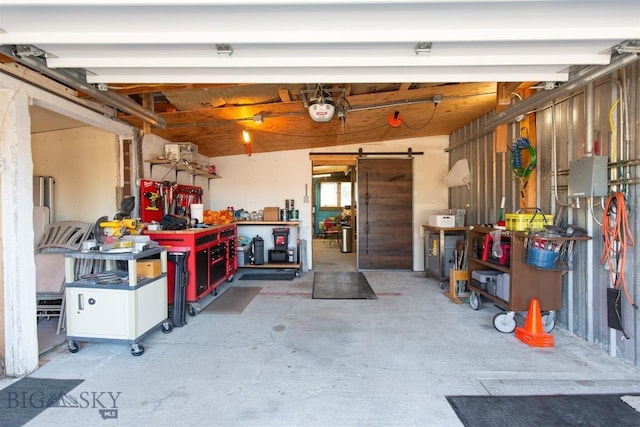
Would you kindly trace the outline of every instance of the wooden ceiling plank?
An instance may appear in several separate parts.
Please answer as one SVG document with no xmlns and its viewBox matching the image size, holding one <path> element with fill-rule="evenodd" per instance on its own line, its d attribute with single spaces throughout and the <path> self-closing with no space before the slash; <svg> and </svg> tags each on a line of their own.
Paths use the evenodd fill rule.
<svg viewBox="0 0 640 427">
<path fill-rule="evenodd" d="M 278 90 L 280 98 L 282 102 L 292 102 L 291 95 L 288 89 L 283 89 L 285 88 Z"/>
<path fill-rule="evenodd" d="M 279 102 L 240 106 L 228 105 L 224 107 L 160 113 L 167 124 L 167 129 L 151 128 L 152 133 L 170 141 L 186 141 L 195 143 L 203 156 L 212 157 L 244 154 L 243 148 L 235 136 L 240 134 L 244 128 L 250 129 L 253 137 L 252 148 L 254 153 L 284 151 L 298 149 L 316 149 L 400 139 L 441 135 L 447 135 L 495 108 L 496 102 L 496 83 L 471 83 L 467 84 L 433 85 L 412 89 L 408 92 L 389 91 L 348 96 L 346 119 L 344 123 L 336 118 L 326 123 L 313 122 L 301 101 Z M 388 115 L 395 110 L 402 111 L 405 126 L 392 128 L 387 124 Z M 443 95 L 443 101 L 431 116 L 434 106 L 429 100 L 436 94 Z M 121 119 L 139 127 L 143 125 L 140 120 L 122 114 Z M 354 111 L 349 109 L 349 105 L 355 107 L 365 105 L 374 107 Z M 263 121 L 260 125 L 252 119 L 255 114 L 262 114 Z M 424 100 L 425 102 L 402 105 L 409 100 Z M 352 85 L 340 85 L 348 89 Z"/>
<path fill-rule="evenodd" d="M 357 155 L 342 155 L 333 153 L 324 155 L 319 154 L 315 153 L 309 153 L 309 160 L 313 161 L 313 166 L 330 166 L 339 165 L 352 166 L 356 165 L 357 161 Z"/>
<path fill-rule="evenodd" d="M 110 89 L 118 92 L 124 95 L 142 95 L 146 93 L 162 93 L 175 91 L 196 90 L 214 88 L 218 89 L 223 88 L 232 88 L 242 86 L 247 86 L 244 84 L 216 84 L 210 83 L 188 84 L 146 84 L 124 83 L 109 86 Z"/>
<path fill-rule="evenodd" d="M 513 96 L 513 94 L 518 88 L 522 84 L 519 82 L 501 82 L 497 84 L 496 97 L 498 105 L 507 106 L 511 104 L 511 100 Z"/>
</svg>

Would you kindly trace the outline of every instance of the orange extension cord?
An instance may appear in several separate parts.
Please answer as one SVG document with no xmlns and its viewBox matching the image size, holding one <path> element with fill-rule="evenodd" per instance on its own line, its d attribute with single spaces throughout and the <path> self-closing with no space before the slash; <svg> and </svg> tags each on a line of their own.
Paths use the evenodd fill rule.
<svg viewBox="0 0 640 427">
<path fill-rule="evenodd" d="M 622 288 L 627 299 L 632 306 L 637 309 L 638 307 L 633 300 L 628 291 L 624 272 L 626 256 L 626 247 L 635 245 L 633 235 L 629 227 L 626 203 L 623 193 L 615 192 L 608 197 L 605 206 L 602 223 L 603 247 L 600 261 L 603 265 L 607 264 L 611 277 L 611 282 L 616 289 Z"/>
</svg>

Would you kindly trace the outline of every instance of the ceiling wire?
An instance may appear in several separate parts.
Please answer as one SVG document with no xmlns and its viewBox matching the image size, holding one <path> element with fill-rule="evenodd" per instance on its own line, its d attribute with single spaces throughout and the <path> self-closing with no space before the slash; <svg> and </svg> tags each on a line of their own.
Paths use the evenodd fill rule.
<svg viewBox="0 0 640 427">
<path fill-rule="evenodd" d="M 435 103 L 431 115 L 427 121 L 426 122 L 426 123 L 419 127 L 415 128 L 408 125 L 407 125 L 405 121 L 402 122 L 402 125 L 411 130 L 417 131 L 423 129 L 429 125 L 434 117 L 436 111 L 439 103 Z"/>
<path fill-rule="evenodd" d="M 301 138 L 321 138 L 353 135 L 374 130 L 382 129 L 388 127 L 388 124 L 384 123 L 386 124 L 380 126 L 363 128 L 364 129 L 347 132 L 329 133 L 323 132 L 316 134 L 292 134 L 276 132 L 259 129 L 252 130 L 256 133 L 264 133 L 272 135 Z"/>
</svg>

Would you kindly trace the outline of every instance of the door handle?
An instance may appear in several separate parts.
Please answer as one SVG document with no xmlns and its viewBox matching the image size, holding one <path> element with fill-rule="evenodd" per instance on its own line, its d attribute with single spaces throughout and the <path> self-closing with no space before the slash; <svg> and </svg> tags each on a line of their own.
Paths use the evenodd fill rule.
<svg viewBox="0 0 640 427">
<path fill-rule="evenodd" d="M 78 310 L 84 310 L 84 294 L 78 294 Z"/>
</svg>

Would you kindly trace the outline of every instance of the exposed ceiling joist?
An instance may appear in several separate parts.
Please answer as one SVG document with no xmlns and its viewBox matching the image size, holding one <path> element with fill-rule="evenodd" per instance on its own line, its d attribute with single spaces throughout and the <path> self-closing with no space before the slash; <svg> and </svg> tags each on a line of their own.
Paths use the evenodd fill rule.
<svg viewBox="0 0 640 427">
<path fill-rule="evenodd" d="M 159 0 L 3 0 L 0 5 L 0 44 L 4 49 L 26 46 L 25 54 L 36 55 L 22 61 L 37 60 L 33 70 L 52 77 L 82 71 L 82 84 L 74 88 L 85 101 L 101 103 L 123 112 L 121 119 L 171 141 L 197 143 L 200 152 L 208 157 L 245 153 L 238 137 L 245 130 L 251 130 L 253 153 L 336 146 L 448 134 L 496 108 L 498 101 L 508 106 L 513 88 L 540 86 L 540 92 L 571 80 L 579 70 L 607 66 L 613 57 L 637 48 L 640 35 L 638 0 L 595 0 L 590 2 L 511 0 L 410 0 L 401 2 L 389 0 Z M 319 85 L 341 91 L 344 110 L 325 123 L 313 122 L 300 94 Z M 392 127 L 386 121 L 396 110 L 403 114 L 402 126 Z M 166 130 L 153 125 L 167 122 Z"/>
</svg>

